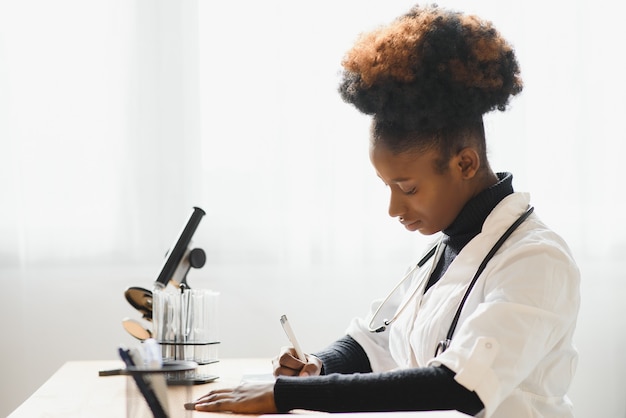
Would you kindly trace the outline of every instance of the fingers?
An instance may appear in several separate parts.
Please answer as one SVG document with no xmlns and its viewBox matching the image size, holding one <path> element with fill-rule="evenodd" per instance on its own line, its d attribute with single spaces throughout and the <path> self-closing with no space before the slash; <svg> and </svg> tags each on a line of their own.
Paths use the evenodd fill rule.
<svg viewBox="0 0 626 418">
<path fill-rule="evenodd" d="M 211 412 L 231 412 L 235 409 L 232 400 L 233 399 L 205 399 L 207 400 L 198 401 L 194 403 L 189 404 L 185 404 L 185 409 L 189 409 L 193 410 Z"/>
<path fill-rule="evenodd" d="M 232 398 L 233 389 L 219 389 L 210 392 L 194 401 L 185 404 L 185 409 L 190 410 L 215 411 L 224 411 L 228 410 L 228 401 L 233 399 Z"/>
<path fill-rule="evenodd" d="M 185 409 L 189 409 L 193 410 L 196 404 L 206 403 L 215 401 L 219 399 L 222 394 L 228 396 L 233 390 L 229 388 L 224 388 L 222 389 L 218 389 L 211 391 L 205 395 L 191 402 L 185 404 Z"/>
<path fill-rule="evenodd" d="M 303 362 L 296 357 L 295 350 L 291 347 L 283 347 L 278 357 L 277 357 L 272 360 L 274 376 L 316 376 L 320 374 L 322 369 L 322 361 L 318 358 L 310 354 L 306 354 L 307 362 Z"/>
<path fill-rule="evenodd" d="M 292 369 L 296 370 L 300 370 L 304 366 L 304 362 L 297 358 L 297 356 L 293 347 L 283 347 L 279 355 L 279 362 L 281 366 Z"/>
<path fill-rule="evenodd" d="M 316 376 L 320 375 L 322 370 L 323 364 L 321 360 L 315 356 L 308 354 L 307 357 L 307 363 L 304 365 L 299 374 L 301 376 Z"/>
<path fill-rule="evenodd" d="M 264 384 L 243 384 L 234 388 L 214 390 L 194 401 L 184 405 L 185 409 L 212 412 L 258 413 L 276 413 L 276 407 L 273 394 L 273 383 L 266 383 Z"/>
<path fill-rule="evenodd" d="M 233 392 L 233 388 L 221 388 L 223 389 L 219 389 L 213 390 L 208 393 L 197 400 L 198 401 L 203 400 L 201 401 L 215 399 L 220 395 L 226 394 L 227 395 Z"/>
<path fill-rule="evenodd" d="M 310 376 L 314 376 L 320 374 L 316 365 L 311 363 L 307 363 L 300 371 L 298 375 L 303 377 Z"/>
<path fill-rule="evenodd" d="M 286 376 L 295 376 L 299 375 L 300 371 L 304 367 L 305 363 L 296 358 L 295 350 L 291 347 L 282 347 L 279 356 L 272 360 L 273 368 L 274 375 L 277 376 L 281 375 Z"/>
<path fill-rule="evenodd" d="M 232 412 L 233 410 L 232 402 L 228 402 L 223 400 L 217 400 L 212 402 L 192 403 L 185 404 L 185 410 L 192 410 L 208 412 Z"/>
</svg>

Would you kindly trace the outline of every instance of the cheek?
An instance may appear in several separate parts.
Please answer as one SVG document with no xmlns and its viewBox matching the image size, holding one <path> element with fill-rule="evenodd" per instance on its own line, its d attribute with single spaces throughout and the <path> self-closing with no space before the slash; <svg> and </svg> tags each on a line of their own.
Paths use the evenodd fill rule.
<svg viewBox="0 0 626 418">
<path fill-rule="evenodd" d="M 444 229 L 446 227 L 455 219 L 458 212 L 458 196 L 457 196 L 443 185 L 432 190 L 432 193 L 424 199 L 422 208 L 430 218 L 430 221 L 438 228 Z"/>
<path fill-rule="evenodd" d="M 444 228 L 450 225 L 456 218 L 464 205 L 462 201 L 460 193 L 456 192 L 457 191 L 451 192 L 450 191 L 440 198 L 440 204 L 438 209 L 440 216 L 441 221 L 444 225 Z"/>
</svg>

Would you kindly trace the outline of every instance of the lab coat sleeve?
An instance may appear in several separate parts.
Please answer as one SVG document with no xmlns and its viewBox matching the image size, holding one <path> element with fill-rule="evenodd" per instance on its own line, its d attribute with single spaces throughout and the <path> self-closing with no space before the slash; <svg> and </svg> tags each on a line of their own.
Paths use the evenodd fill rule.
<svg viewBox="0 0 626 418">
<path fill-rule="evenodd" d="M 459 325 L 453 337 L 450 348 L 429 363 L 435 365 L 442 364 L 456 372 L 455 380 L 468 389 L 476 392 L 485 406 L 485 416 L 489 417 L 502 401 L 520 386 L 529 393 L 545 393 L 545 387 L 540 391 L 522 384 L 531 373 L 563 373 L 572 374 L 574 366 L 563 366 L 563 361 L 550 362 L 550 356 L 568 355 L 566 340 L 571 337 L 579 307 L 579 272 L 568 251 L 556 245 L 538 240 L 514 245 L 493 258 L 488 267 L 483 273 L 484 286 L 480 287 L 482 301 L 477 306 Z M 555 384 L 547 389 L 556 397 L 564 396 L 568 388 Z M 577 358 L 572 354 L 572 363 Z"/>
</svg>

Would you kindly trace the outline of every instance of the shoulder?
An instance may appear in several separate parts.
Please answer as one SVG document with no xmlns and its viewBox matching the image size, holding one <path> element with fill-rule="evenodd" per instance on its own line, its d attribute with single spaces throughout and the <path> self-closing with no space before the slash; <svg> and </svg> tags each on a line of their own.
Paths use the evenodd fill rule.
<svg viewBox="0 0 626 418">
<path fill-rule="evenodd" d="M 580 271 L 567 244 L 562 237 L 543 223 L 535 210 L 515 231 L 493 257 L 485 271 L 485 292 L 492 298 L 516 301 L 544 307 L 560 300 L 564 303 L 572 302 L 579 299 Z M 487 219 L 484 226 L 485 231 L 501 235 L 525 210 L 528 206 L 529 195 L 515 193 L 501 202 Z"/>
<path fill-rule="evenodd" d="M 516 228 L 509 239 L 502 245 L 502 253 L 514 250 L 531 255 L 546 252 L 565 259 L 575 264 L 570 250 L 565 240 L 542 221 L 538 210 L 534 210 L 530 216 Z M 487 218 L 483 226 L 483 234 L 500 237 L 506 230 L 530 208 L 530 195 L 526 193 L 513 193 L 501 201 L 493 210 Z"/>
</svg>

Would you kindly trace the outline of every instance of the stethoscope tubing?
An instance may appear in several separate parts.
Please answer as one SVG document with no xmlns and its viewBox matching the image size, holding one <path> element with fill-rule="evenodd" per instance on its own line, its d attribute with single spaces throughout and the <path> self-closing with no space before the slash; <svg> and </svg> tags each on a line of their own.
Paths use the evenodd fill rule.
<svg viewBox="0 0 626 418">
<path fill-rule="evenodd" d="M 520 224 L 524 222 L 530 215 L 534 211 L 534 207 L 530 206 L 505 232 L 498 240 L 484 258 L 471 281 L 458 307 L 446 337 L 447 342 L 451 340 L 455 330 L 463 308 L 468 297 L 476 282 L 488 263 L 503 244 Z"/>
<path fill-rule="evenodd" d="M 435 353 L 435 356 L 446 350 L 450 344 L 464 306 L 467 299 L 476 282 L 488 263 L 503 244 L 515 230 L 522 223 L 529 217 L 534 210 L 534 206 L 529 206 L 527 210 L 507 229 L 489 251 L 479 266 L 457 308 L 457 310 L 446 335 L 446 339 L 438 343 Z M 384 332 L 390 324 L 394 322 L 397 318 L 404 310 L 417 291 L 422 288 L 421 283 L 417 287 L 412 296 L 405 301 L 396 312 L 391 320 L 384 320 L 382 326 L 373 329 L 372 324 L 383 307 L 396 292 L 399 287 L 416 271 L 424 265 L 431 258 L 438 253 L 441 246 L 441 239 L 437 244 L 430 249 L 425 255 L 400 281 L 392 290 L 375 311 L 368 325 L 368 330 L 375 333 Z M 425 279 L 428 279 L 432 272 L 434 266 L 434 262 L 430 274 L 425 275 Z"/>
<path fill-rule="evenodd" d="M 421 267 L 438 252 L 441 246 L 442 240 L 440 239 L 418 262 L 417 264 L 408 271 L 385 298 L 375 311 L 368 325 L 368 331 L 379 333 L 385 331 L 387 326 L 394 322 L 399 315 L 403 312 L 408 303 L 404 303 L 396 312 L 390 320 L 385 319 L 382 326 L 375 328 L 372 327 L 372 323 L 384 306 L 396 292 L 400 286 L 402 286 L 410 276 Z M 412 296 L 422 287 L 420 282 L 413 292 Z M 411 296 L 408 300 L 412 300 Z"/>
</svg>

